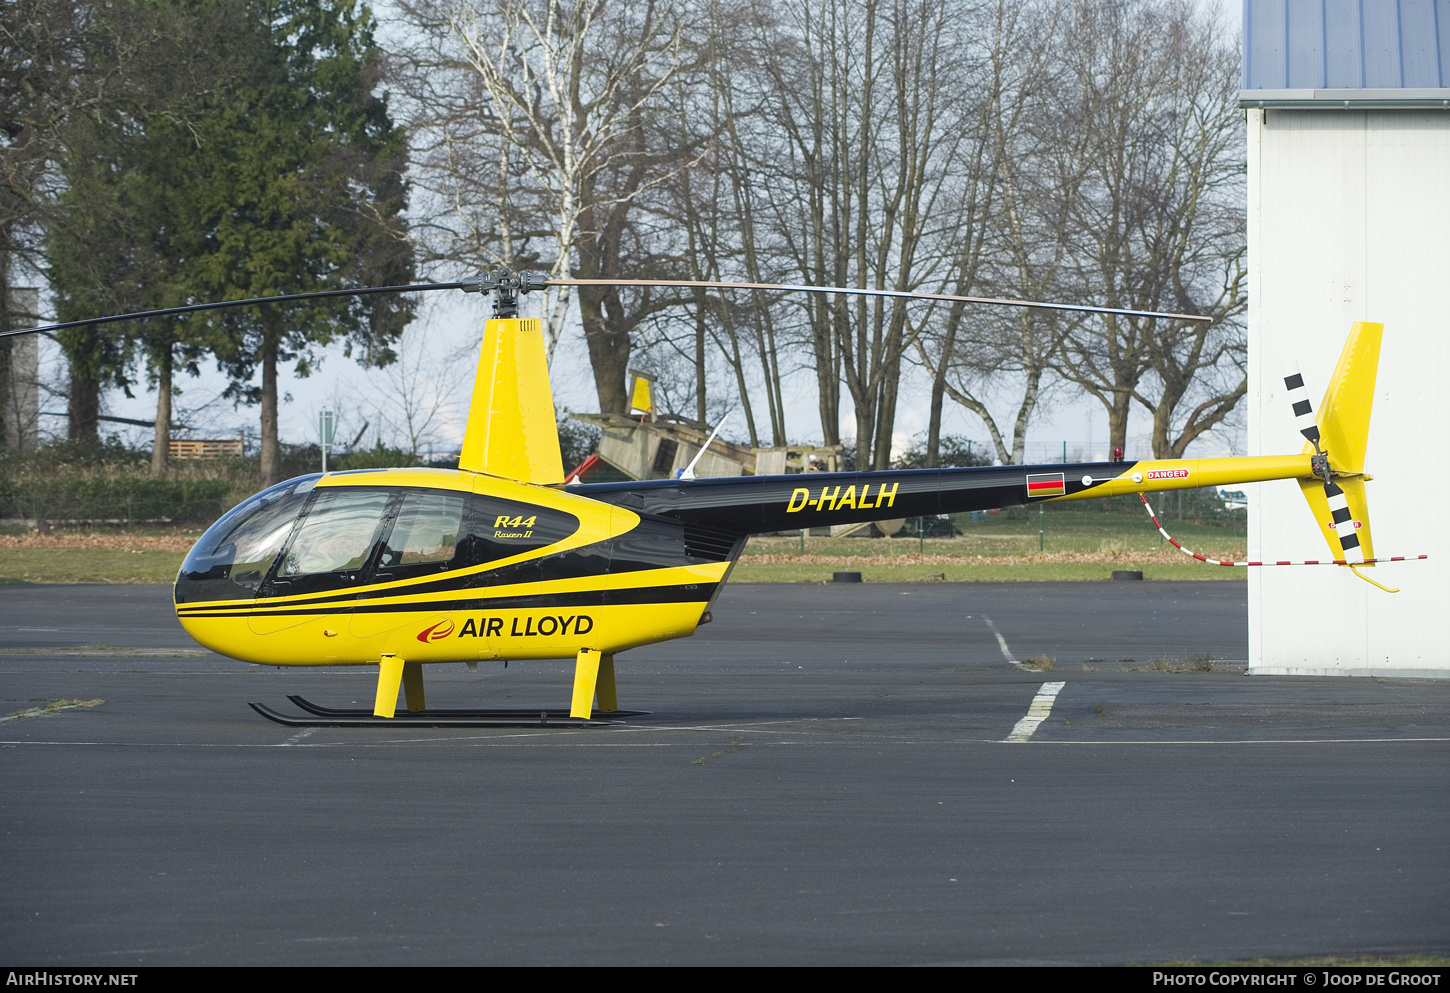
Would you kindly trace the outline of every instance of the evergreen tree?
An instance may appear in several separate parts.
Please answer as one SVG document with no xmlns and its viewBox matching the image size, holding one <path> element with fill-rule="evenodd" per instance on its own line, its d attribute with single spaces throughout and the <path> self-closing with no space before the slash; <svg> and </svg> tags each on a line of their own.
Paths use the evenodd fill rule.
<svg viewBox="0 0 1450 993">
<path fill-rule="evenodd" d="M 10 292 L 14 286 L 36 281 L 44 269 L 44 233 L 56 221 L 57 199 L 56 166 L 64 157 L 73 123 L 110 105 L 117 75 L 122 75 L 137 47 L 115 46 L 110 5 L 89 0 L 5 0 L 0 3 L 0 329 L 9 330 L 17 305 Z M 0 412 L 8 408 L 5 398 L 10 340 L 0 341 Z"/>
<path fill-rule="evenodd" d="M 238 39 L 252 54 L 246 72 L 203 120 L 189 181 L 204 248 L 189 269 L 192 291 L 200 298 L 233 299 L 412 281 L 413 259 L 404 224 L 406 138 L 390 119 L 385 97 L 375 95 L 380 54 L 373 41 L 371 15 L 350 0 L 260 0 L 249 5 L 253 29 Z M 220 331 L 218 357 L 232 379 L 232 396 L 261 405 L 261 472 L 267 484 L 279 478 L 277 363 L 296 360 L 298 374 L 307 376 L 318 348 L 342 336 L 363 363 L 386 364 L 396 358 L 391 346 L 413 314 L 411 301 L 374 295 L 220 311 L 209 321 Z M 260 370 L 261 385 L 250 382 Z"/>
<path fill-rule="evenodd" d="M 136 99 L 101 115 L 73 142 L 66 161 L 65 222 L 51 231 L 51 275 L 61 319 L 223 300 L 412 281 L 412 256 L 401 214 L 406 205 L 404 134 L 390 119 L 385 99 L 373 93 L 378 76 L 371 17 L 349 0 L 134 0 L 155 29 L 172 41 L 167 52 L 127 78 Z M 293 359 L 304 376 L 315 361 L 315 349 L 342 337 L 362 361 L 385 365 L 395 357 L 390 346 L 412 315 L 410 301 L 372 296 L 302 304 L 267 305 L 140 323 L 115 335 L 83 328 L 66 341 L 73 366 L 98 383 L 136 357 L 145 359 L 159 399 L 153 470 L 165 468 L 173 367 L 211 351 L 231 379 L 230 395 L 261 406 L 262 474 L 269 483 L 279 477 L 277 365 Z"/>
<path fill-rule="evenodd" d="M 61 215 L 49 238 L 49 275 L 62 321 L 119 312 L 170 308 L 193 302 L 186 271 L 188 261 L 197 255 L 200 240 L 187 217 L 184 177 L 177 169 L 186 159 L 188 139 L 178 126 L 159 114 L 139 126 L 114 121 L 105 126 L 77 130 L 63 171 L 67 187 L 60 200 Z M 138 359 L 145 362 L 158 405 L 152 463 L 154 476 L 165 472 L 169 443 L 174 371 L 179 361 L 195 375 L 197 362 L 209 340 L 209 326 L 193 317 L 150 319 L 125 326 L 76 328 L 58 333 L 71 367 L 71 438 L 79 440 L 95 439 L 100 386 L 113 384 L 129 390 L 128 368 Z"/>
<path fill-rule="evenodd" d="M 219 11 L 166 0 L 121 0 L 90 11 L 90 28 L 79 51 L 83 77 L 110 77 L 101 95 L 70 115 L 64 129 L 60 169 L 61 191 L 50 214 L 46 241 L 47 275 L 55 294 L 59 320 L 68 321 L 111 313 L 178 306 L 190 301 L 180 272 L 197 247 L 178 217 L 176 201 L 184 188 L 178 166 L 188 149 L 183 125 L 198 111 L 200 98 L 226 74 L 222 63 L 207 52 L 207 41 L 222 35 L 227 26 Z M 173 352 L 183 342 L 193 359 L 200 349 L 186 321 L 152 320 L 127 328 L 76 328 L 58 334 L 70 366 L 69 435 L 72 440 L 96 441 L 101 388 L 110 384 L 128 388 L 127 367 L 138 350 L 149 361 L 162 415 L 158 417 L 156 472 L 164 469 L 169 429 Z"/>
</svg>

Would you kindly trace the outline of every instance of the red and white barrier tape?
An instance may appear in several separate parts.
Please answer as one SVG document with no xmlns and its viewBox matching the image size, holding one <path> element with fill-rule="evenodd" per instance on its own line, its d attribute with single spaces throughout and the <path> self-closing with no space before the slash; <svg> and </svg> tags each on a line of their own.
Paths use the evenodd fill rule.
<svg viewBox="0 0 1450 993">
<path fill-rule="evenodd" d="M 1140 493 L 1140 498 L 1159 533 L 1172 545 L 1191 557 L 1208 564 L 1230 567 L 1308 565 L 1367 565 L 1376 563 L 1425 560 L 1429 555 L 1378 557 L 1352 563 L 1345 560 L 1312 560 L 1296 561 L 1282 560 L 1242 561 L 1244 562 L 1211 559 L 1187 549 L 1165 531 L 1148 502 L 1144 493 Z"/>
</svg>

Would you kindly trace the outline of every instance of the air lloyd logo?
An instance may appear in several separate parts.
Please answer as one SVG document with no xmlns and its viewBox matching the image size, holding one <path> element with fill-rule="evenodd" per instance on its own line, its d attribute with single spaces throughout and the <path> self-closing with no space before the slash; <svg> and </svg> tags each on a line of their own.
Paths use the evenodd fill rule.
<svg viewBox="0 0 1450 993">
<path fill-rule="evenodd" d="M 444 639 L 453 632 L 455 625 L 451 619 L 447 619 L 424 630 L 417 635 L 417 640 L 426 643 L 433 643 Z"/>
<path fill-rule="evenodd" d="M 855 485 L 848 486 L 843 494 L 839 486 L 830 489 L 822 487 L 820 493 L 813 500 L 809 489 L 803 488 L 794 489 L 786 509 L 787 513 L 796 513 L 807 507 L 822 511 L 848 509 L 868 509 L 893 506 L 899 483 L 892 483 L 890 487 L 878 486 L 875 496 L 870 495 L 871 484 L 864 484 L 858 498 Z"/>
<path fill-rule="evenodd" d="M 529 637 L 563 635 L 582 635 L 593 631 L 593 618 L 588 615 L 551 615 L 537 616 L 528 615 L 509 619 L 508 637 Z M 467 619 L 457 634 L 457 638 L 472 637 L 504 637 L 504 618 L 494 617 L 483 617 L 476 620 L 472 618 Z M 439 641 L 450 636 L 456 627 L 451 619 L 432 626 L 415 636 L 421 642 L 430 643 Z"/>
<path fill-rule="evenodd" d="M 1172 470 L 1156 470 L 1146 473 L 1146 478 L 1150 480 L 1161 479 L 1166 479 L 1187 478 L 1190 474 L 1189 470 L 1185 469 L 1174 469 Z"/>
</svg>

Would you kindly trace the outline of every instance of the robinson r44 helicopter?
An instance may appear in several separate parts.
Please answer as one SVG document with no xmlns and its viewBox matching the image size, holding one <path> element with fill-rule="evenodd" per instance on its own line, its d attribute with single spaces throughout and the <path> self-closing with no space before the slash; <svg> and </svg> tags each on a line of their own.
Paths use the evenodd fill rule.
<svg viewBox="0 0 1450 993">
<path fill-rule="evenodd" d="M 518 318 L 518 295 L 544 287 L 605 281 L 553 279 L 502 269 L 465 282 L 347 290 L 199 305 L 9 332 L 15 334 L 200 310 L 353 293 L 452 289 L 493 294 L 494 316 L 487 325 L 458 469 L 403 468 L 338 471 L 302 476 L 267 488 L 222 515 L 185 557 L 174 588 L 179 623 L 200 645 L 239 660 L 275 666 L 376 665 L 378 676 L 373 710 L 333 710 L 290 697 L 309 714 L 290 717 L 252 703 L 264 717 L 289 725 L 347 726 L 408 721 L 432 726 L 600 723 L 639 713 L 618 708 L 614 659 L 626 649 L 690 635 L 703 622 L 751 533 L 1279 479 L 1297 480 L 1337 564 L 1354 569 L 1375 565 L 1362 471 L 1383 325 L 1354 324 L 1316 420 L 1297 370 L 1285 379 L 1305 443 L 1300 453 L 1274 456 L 698 478 L 565 485 L 540 321 Z M 422 672 L 427 663 L 574 658 L 573 694 L 569 711 L 427 710 Z M 1206 321 L 1205 317 L 937 294 L 771 284 L 760 288 L 805 292 L 882 295 Z M 615 285 L 700 285 L 640 279 Z M 408 713 L 396 714 L 400 684 Z M 709 286 L 754 287 L 760 284 L 705 283 Z"/>
</svg>

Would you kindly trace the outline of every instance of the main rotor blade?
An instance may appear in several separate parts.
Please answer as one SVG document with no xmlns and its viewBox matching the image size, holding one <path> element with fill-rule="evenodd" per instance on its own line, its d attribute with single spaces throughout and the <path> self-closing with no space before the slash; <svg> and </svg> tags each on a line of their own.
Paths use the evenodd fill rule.
<svg viewBox="0 0 1450 993">
<path fill-rule="evenodd" d="M 545 285 L 572 285 L 698 287 L 729 289 L 747 289 L 902 298 L 1001 306 L 1012 306 L 1087 313 L 1095 313 L 1212 323 L 1214 318 L 1207 316 L 1056 303 L 1015 299 L 976 297 L 947 294 L 861 288 L 718 281 L 623 279 L 559 279 L 547 279 Z M 270 304 L 290 301 L 383 293 L 418 292 L 451 289 L 473 290 L 478 288 L 478 279 L 468 281 L 380 287 L 366 287 L 223 301 L 74 321 L 0 332 L 0 338 L 131 320 L 176 315 L 248 305 Z"/>
<path fill-rule="evenodd" d="M 367 294 L 413 292 L 447 289 L 461 289 L 468 284 L 456 282 L 452 283 L 434 283 L 399 286 L 355 288 L 226 301 L 110 316 L 0 332 L 0 338 L 11 336 L 138 319 L 174 315 L 246 305 L 267 304 L 290 301 Z"/>
<path fill-rule="evenodd" d="M 677 286 L 697 286 L 715 288 L 753 289 L 831 294 L 843 294 L 905 298 L 990 305 L 1025 307 L 1067 311 L 1171 319 L 1212 324 L 1214 318 L 1208 316 L 1145 311 L 1012 299 L 975 297 L 945 294 L 859 288 L 810 286 L 806 285 L 676 280 L 568 279 L 548 278 L 547 285 Z"/>
</svg>

